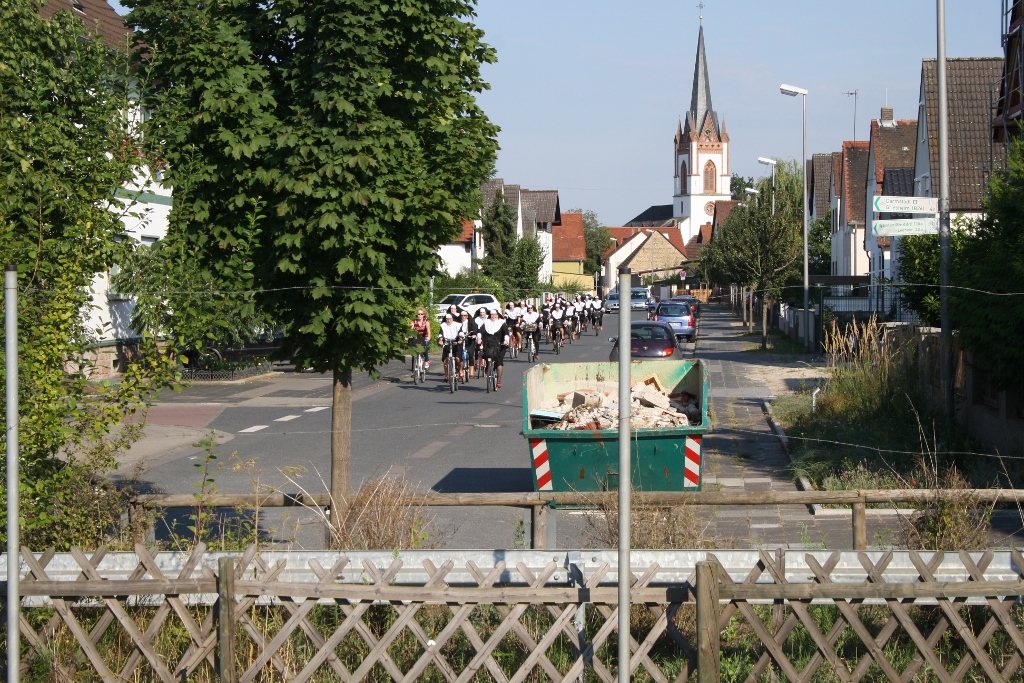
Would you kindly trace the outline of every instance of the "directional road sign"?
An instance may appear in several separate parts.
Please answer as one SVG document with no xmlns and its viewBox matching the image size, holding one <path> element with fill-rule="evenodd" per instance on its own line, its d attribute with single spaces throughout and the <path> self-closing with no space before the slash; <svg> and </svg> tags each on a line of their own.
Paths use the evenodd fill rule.
<svg viewBox="0 0 1024 683">
<path fill-rule="evenodd" d="M 938 212 L 938 198 L 891 196 L 873 196 L 873 211 L 893 213 L 927 213 L 934 214 Z"/>
<path fill-rule="evenodd" d="M 929 218 L 890 220 L 877 220 L 872 222 L 872 232 L 877 237 L 914 235 L 925 234 L 939 234 L 939 223 L 936 217 Z"/>
</svg>

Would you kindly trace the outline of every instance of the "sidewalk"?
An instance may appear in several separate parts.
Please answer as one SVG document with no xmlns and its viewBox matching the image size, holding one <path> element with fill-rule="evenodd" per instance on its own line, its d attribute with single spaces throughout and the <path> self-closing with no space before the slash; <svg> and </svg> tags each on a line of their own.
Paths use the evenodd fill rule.
<svg viewBox="0 0 1024 683">
<path fill-rule="evenodd" d="M 738 491 L 797 490 L 790 470 L 788 457 L 769 425 L 764 410 L 764 399 L 796 390 L 824 375 L 824 366 L 811 363 L 803 356 L 773 355 L 754 350 L 759 346 L 760 336 L 745 336 L 742 322 L 724 307 L 704 306 L 695 357 L 709 362 L 714 432 L 705 437 L 704 490 Z M 852 549 L 850 510 L 834 510 L 814 516 L 807 505 L 759 505 L 755 506 L 722 506 L 700 511 L 707 524 L 707 535 L 715 539 L 720 547 L 753 548 L 781 548 L 826 547 L 832 549 Z M 1020 513 L 1013 510 L 997 510 L 993 515 L 992 547 L 1020 545 L 1024 539 Z M 868 546 L 893 538 L 900 522 L 892 512 L 867 510 Z"/>
</svg>

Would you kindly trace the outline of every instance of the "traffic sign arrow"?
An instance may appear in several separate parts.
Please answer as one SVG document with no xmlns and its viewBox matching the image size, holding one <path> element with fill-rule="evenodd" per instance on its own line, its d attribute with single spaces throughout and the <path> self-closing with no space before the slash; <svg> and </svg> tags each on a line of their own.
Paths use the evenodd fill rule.
<svg viewBox="0 0 1024 683">
<path fill-rule="evenodd" d="M 877 212 L 898 213 L 929 213 L 934 214 L 938 212 L 938 202 L 937 198 L 919 197 L 887 196 L 874 196 L 872 202 L 873 210 Z"/>
</svg>

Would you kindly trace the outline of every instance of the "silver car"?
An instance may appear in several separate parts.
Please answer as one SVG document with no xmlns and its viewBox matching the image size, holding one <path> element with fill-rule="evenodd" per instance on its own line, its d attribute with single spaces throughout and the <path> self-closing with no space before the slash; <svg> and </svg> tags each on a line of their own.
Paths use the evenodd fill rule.
<svg viewBox="0 0 1024 683">
<path fill-rule="evenodd" d="M 659 303 L 655 310 L 652 320 L 667 323 L 672 329 L 678 339 L 684 339 L 688 342 L 692 342 L 695 338 L 697 333 L 696 320 L 691 309 L 686 302 L 678 301 L 668 301 Z"/>
</svg>

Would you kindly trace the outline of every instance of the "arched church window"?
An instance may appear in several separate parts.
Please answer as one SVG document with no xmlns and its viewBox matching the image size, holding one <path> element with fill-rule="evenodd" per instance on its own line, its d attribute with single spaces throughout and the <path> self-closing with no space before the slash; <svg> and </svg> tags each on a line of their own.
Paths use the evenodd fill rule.
<svg viewBox="0 0 1024 683">
<path fill-rule="evenodd" d="M 680 184 L 681 192 L 685 194 L 687 192 L 688 188 L 687 166 L 685 160 L 680 163 L 679 177 L 680 175 Z"/>
<path fill-rule="evenodd" d="M 712 194 L 716 193 L 716 167 L 712 161 L 708 161 L 704 168 L 704 193 L 708 194 Z"/>
</svg>

